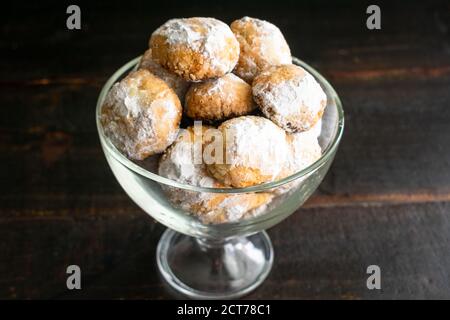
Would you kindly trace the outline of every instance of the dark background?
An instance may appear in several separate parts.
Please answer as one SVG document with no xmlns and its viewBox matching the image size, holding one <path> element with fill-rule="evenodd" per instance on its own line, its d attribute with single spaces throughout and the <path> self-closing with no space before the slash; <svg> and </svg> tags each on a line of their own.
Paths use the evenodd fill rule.
<svg viewBox="0 0 450 320">
<path fill-rule="evenodd" d="M 151 32 L 170 17 L 213 16 L 228 23 L 245 15 L 266 19 L 279 26 L 289 43 L 293 54 L 317 68 L 335 87 L 342 99 L 346 115 L 346 130 L 334 164 L 316 194 L 292 216 L 269 231 L 276 251 L 274 267 L 267 281 L 248 298 L 336 298 L 340 299 L 419 298 L 450 298 L 450 25 L 450 3 L 446 1 L 377 1 L 382 13 L 382 30 L 370 31 L 365 27 L 367 2 L 361 1 L 201 1 L 159 1 L 128 2 L 73 2 L 81 6 L 82 31 L 66 30 L 66 8 L 70 3 L 23 2 L 15 1 L 2 4 L 0 58 L 0 298 L 142 298 L 159 299 L 176 297 L 160 279 L 155 262 L 155 245 L 164 228 L 137 207 L 123 192 L 109 170 L 99 145 L 94 118 L 95 103 L 103 83 L 116 69 L 145 50 Z M 75 292 L 66 290 L 66 266 L 76 264 L 82 268 L 82 290 Z M 366 289 L 366 267 L 372 264 L 380 265 L 382 273 L 382 291 Z"/>
</svg>

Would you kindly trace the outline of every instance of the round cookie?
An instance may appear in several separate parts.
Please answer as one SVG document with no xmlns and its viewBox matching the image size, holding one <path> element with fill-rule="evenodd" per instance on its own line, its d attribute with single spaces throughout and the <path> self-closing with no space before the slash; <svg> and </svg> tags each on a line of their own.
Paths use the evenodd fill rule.
<svg viewBox="0 0 450 320">
<path fill-rule="evenodd" d="M 282 177 L 286 176 L 286 164 L 290 151 L 287 141 L 285 131 L 266 118 L 255 116 L 243 116 L 225 121 L 218 128 L 222 134 L 223 146 L 223 157 L 218 157 L 212 161 L 206 161 L 204 154 L 204 158 L 209 172 L 217 179 L 225 184 L 235 187 L 246 187 L 263 183 L 277 180 Z"/>
<path fill-rule="evenodd" d="M 271 201 L 273 195 L 269 193 L 230 194 L 198 192 L 162 185 L 163 189 L 166 193 L 169 201 L 175 206 L 199 217 L 202 222 L 207 223 L 219 223 L 235 221 L 247 216 L 252 215 L 260 211 Z M 192 126 L 182 131 L 174 143 L 165 152 L 160 161 L 158 171 L 160 175 L 179 182 L 195 186 L 206 187 L 225 188 L 225 186 L 210 176 L 207 171 L 204 163 L 194 163 L 194 143 L 206 144 L 204 133 L 208 130 L 212 128 L 203 126 L 201 132 L 195 132 Z"/>
<path fill-rule="evenodd" d="M 287 64 L 292 63 L 292 59 L 289 47 L 283 35 L 278 27 L 266 21 L 248 17 L 245 17 L 233 22 L 230 26 L 240 45 L 240 53 L 239 60 L 235 68 L 234 72 L 243 79 L 250 83 L 256 75 L 269 66 L 276 65 Z"/>
<path fill-rule="evenodd" d="M 149 45 L 152 50 L 152 56 L 157 62 L 167 69 L 190 81 L 199 81 L 211 78 L 219 77 L 233 70 L 239 58 L 239 44 L 228 26 L 219 20 L 212 18 L 197 18 L 173 19 L 168 21 L 156 30 L 150 38 Z"/>
<path fill-rule="evenodd" d="M 307 131 L 286 135 L 290 150 L 290 152 L 286 166 L 286 177 L 296 173 L 306 168 L 320 158 L 321 154 L 321 148 L 318 142 L 317 135 L 317 127 Z M 282 194 L 294 189 L 302 183 L 306 177 L 302 177 L 276 188 L 273 190 L 275 194 Z"/>
<path fill-rule="evenodd" d="M 141 59 L 139 64 L 138 69 L 146 69 L 167 83 L 169 87 L 173 89 L 179 98 L 181 102 L 183 102 L 187 90 L 189 86 L 189 82 L 185 80 L 179 76 L 165 69 L 160 65 L 153 60 L 152 55 L 152 50 L 148 49 L 143 55 Z"/>
<path fill-rule="evenodd" d="M 101 121 L 105 135 L 109 137 L 113 144 L 130 158 L 137 160 L 142 160 L 151 155 L 164 151 L 175 139 L 178 133 L 182 110 L 180 102 L 174 91 L 162 80 L 145 69 L 132 72 L 111 88 L 104 101 L 101 112 Z"/>
<path fill-rule="evenodd" d="M 224 120 L 229 118 L 248 114 L 256 108 L 252 95 L 252 89 L 250 85 L 232 73 L 229 73 L 219 78 L 208 80 L 204 82 L 192 84 L 186 95 L 185 104 L 185 113 L 191 118 L 199 120 L 214 121 Z"/>
<path fill-rule="evenodd" d="M 290 65 L 272 66 L 265 70 L 254 79 L 252 87 L 253 97 L 263 113 L 270 119 L 288 132 L 292 133 L 310 130 L 322 116 L 326 105 L 326 95 L 319 84 L 312 75 L 302 68 L 296 65 L 288 64 Z"/>
<path fill-rule="evenodd" d="M 304 169 L 313 163 L 320 158 L 321 154 L 321 148 L 318 142 L 316 129 L 310 129 L 312 130 L 287 135 L 288 142 L 291 149 L 291 155 L 288 162 L 290 175 L 300 171 Z"/>
</svg>

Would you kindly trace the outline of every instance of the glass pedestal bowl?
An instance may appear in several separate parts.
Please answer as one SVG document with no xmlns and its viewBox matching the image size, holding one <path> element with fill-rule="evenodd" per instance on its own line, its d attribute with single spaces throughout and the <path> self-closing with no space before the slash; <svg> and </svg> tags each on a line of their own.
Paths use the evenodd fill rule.
<svg viewBox="0 0 450 320">
<path fill-rule="evenodd" d="M 118 151 L 104 133 L 100 121 L 100 110 L 106 95 L 113 84 L 122 78 L 139 63 L 139 56 L 126 64 L 113 74 L 104 86 L 98 99 L 96 110 L 97 127 L 102 147 L 108 163 L 116 178 L 129 197 L 141 208 L 159 222 L 168 227 L 161 238 L 157 248 L 157 264 L 164 279 L 176 290 L 192 298 L 215 299 L 236 298 L 248 293 L 261 284 L 270 272 L 274 257 L 272 245 L 265 230 L 277 224 L 286 218 L 302 205 L 320 184 L 332 162 L 343 132 L 344 116 L 340 100 L 333 88 L 318 72 L 297 58 L 293 58 L 293 63 L 302 67 L 313 75 L 325 91 L 328 101 L 322 120 L 322 130 L 318 140 L 322 150 L 322 156 L 307 168 L 288 177 L 278 181 L 245 188 L 206 188 L 183 184 L 157 175 L 158 155 L 145 160 L 145 164 L 132 161 Z M 291 187 L 288 192 L 275 193 L 273 200 L 256 215 L 234 222 L 215 224 L 202 223 L 198 218 L 171 205 L 161 186 L 171 187 L 173 191 L 234 195 L 248 193 L 260 193 L 273 192 L 274 189 L 286 187 L 288 183 Z"/>
</svg>

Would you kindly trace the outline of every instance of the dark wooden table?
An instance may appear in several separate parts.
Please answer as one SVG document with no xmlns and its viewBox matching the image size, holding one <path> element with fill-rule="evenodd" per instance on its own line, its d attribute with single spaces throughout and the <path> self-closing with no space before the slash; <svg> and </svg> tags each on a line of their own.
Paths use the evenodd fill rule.
<svg viewBox="0 0 450 320">
<path fill-rule="evenodd" d="M 342 299 L 417 298 L 450 298 L 450 3 L 446 1 L 400 2 L 379 3 L 382 11 L 382 30 L 370 31 L 365 27 L 367 3 L 358 1 L 320 2 L 275 1 L 271 3 L 216 1 L 203 2 L 163 0 L 157 7 L 148 0 L 136 5 L 128 2 L 99 5 L 81 3 L 82 31 L 68 31 L 65 25 L 67 4 L 57 4 L 10 2 L 3 11 L 0 46 L 0 298 L 130 298 L 163 299 L 176 297 L 160 279 L 155 263 L 155 246 L 164 228 L 143 212 L 125 195 L 109 170 L 99 145 L 94 120 L 96 98 L 103 83 L 114 70 L 146 49 L 148 37 L 155 28 L 169 18 L 184 16 L 214 16 L 229 22 L 244 15 L 269 19 L 281 28 L 291 46 L 293 54 L 313 65 L 330 80 L 342 98 L 346 114 L 346 129 L 341 146 L 331 170 L 315 195 L 291 217 L 269 231 L 276 251 L 274 267 L 266 282 L 247 298 L 337 298 Z M 66 267 L 72 263 L 82 267 L 82 291 L 66 290 Z M 382 290 L 368 290 L 366 268 L 372 264 L 380 265 L 382 275 Z"/>
</svg>

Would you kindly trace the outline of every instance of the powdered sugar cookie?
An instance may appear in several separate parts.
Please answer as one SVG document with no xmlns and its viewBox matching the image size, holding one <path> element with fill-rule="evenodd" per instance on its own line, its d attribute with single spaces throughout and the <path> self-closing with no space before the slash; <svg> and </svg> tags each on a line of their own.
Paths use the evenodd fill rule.
<svg viewBox="0 0 450 320">
<path fill-rule="evenodd" d="M 291 148 L 291 155 L 288 162 L 289 169 L 290 175 L 300 171 L 304 169 L 313 163 L 320 158 L 321 154 L 321 148 L 318 142 L 317 136 L 317 132 L 313 130 L 308 130 L 310 131 L 306 131 L 287 135 L 289 145 Z"/>
<path fill-rule="evenodd" d="M 163 190 L 165 190 L 169 201 L 175 206 L 197 216 L 205 223 L 219 223 L 236 221 L 247 215 L 253 214 L 256 210 L 267 204 L 272 199 L 273 195 L 268 193 L 229 194 L 221 193 L 213 193 L 190 191 L 163 185 Z M 212 127 L 207 127 L 203 126 L 203 130 L 197 133 L 192 126 L 182 132 L 172 146 L 166 150 L 160 161 L 158 172 L 160 175 L 179 182 L 195 186 L 221 188 L 225 188 L 225 186 L 209 175 L 207 171 L 204 163 L 195 163 L 194 148 L 194 144 L 202 140 L 193 140 L 195 139 L 202 139 L 202 134 Z M 207 141 L 200 142 L 200 144 L 208 143 Z"/>
<path fill-rule="evenodd" d="M 219 78 L 208 80 L 204 82 L 192 84 L 188 91 L 186 96 L 185 109 L 186 114 L 193 119 L 211 121 L 224 120 L 229 118 L 248 114 L 257 107 L 253 100 L 251 86 L 234 74 L 230 73 Z"/>
<path fill-rule="evenodd" d="M 276 65 L 287 64 L 292 63 L 291 53 L 288 45 L 284 37 L 278 27 L 266 21 L 248 17 L 245 17 L 235 21 L 231 25 L 231 29 L 235 35 L 240 45 L 240 54 L 238 62 L 234 72 L 243 79 L 250 83 L 256 75 L 269 66 Z"/>
<path fill-rule="evenodd" d="M 212 18 L 198 18 L 175 19 L 169 20 L 155 31 L 150 38 L 149 45 L 152 50 L 152 56 L 158 63 L 187 80 L 192 81 L 198 81 L 221 76 L 233 70 L 239 58 L 239 44 L 228 26 L 219 20 Z"/>
<path fill-rule="evenodd" d="M 143 55 L 139 64 L 138 69 L 146 69 L 167 83 L 169 87 L 173 89 L 179 98 L 181 102 L 183 102 L 187 90 L 189 86 L 189 82 L 185 80 L 179 76 L 167 70 L 157 63 L 156 63 L 152 57 L 152 52 L 149 48 Z"/>
<path fill-rule="evenodd" d="M 122 80 L 114 85 L 106 96 L 101 113 L 101 122 L 105 133 L 116 147 L 130 158 L 138 160 L 142 160 L 151 155 L 164 151 L 175 139 L 178 133 L 182 110 L 180 102 L 174 91 L 162 80 L 146 70 L 142 69 L 132 72 Z"/>
<path fill-rule="evenodd" d="M 228 195 L 224 200 L 217 204 L 212 211 L 203 213 L 200 217 L 203 222 L 208 223 L 214 223 L 235 222 L 244 219 L 260 215 L 266 208 L 272 200 L 274 196 L 273 194 L 266 192 L 254 193 L 242 194 Z"/>
<path fill-rule="evenodd" d="M 207 165 L 209 172 L 217 179 L 225 184 L 235 187 L 246 187 L 276 180 L 286 175 L 286 162 L 290 153 L 290 149 L 287 142 L 286 133 L 282 129 L 266 118 L 254 116 L 244 116 L 235 118 L 226 121 L 219 126 L 223 139 L 224 155 L 222 159 L 213 159 L 213 162 Z"/>
<path fill-rule="evenodd" d="M 314 77 L 301 67 L 293 65 L 270 66 L 254 79 L 252 87 L 254 98 L 261 110 L 266 116 L 288 132 L 294 133 L 309 130 L 321 118 L 326 106 L 326 95 Z"/>
<path fill-rule="evenodd" d="M 318 142 L 317 136 L 318 132 L 317 123 L 315 127 L 307 131 L 286 135 L 290 151 L 289 157 L 286 163 L 285 174 L 286 177 L 296 173 L 308 167 L 320 158 L 321 154 L 321 148 Z M 303 182 L 305 178 L 303 177 L 276 188 L 273 190 L 275 194 L 281 194 L 293 190 Z"/>
</svg>

